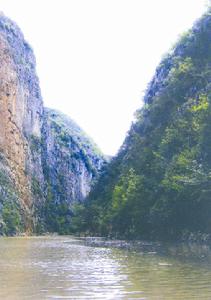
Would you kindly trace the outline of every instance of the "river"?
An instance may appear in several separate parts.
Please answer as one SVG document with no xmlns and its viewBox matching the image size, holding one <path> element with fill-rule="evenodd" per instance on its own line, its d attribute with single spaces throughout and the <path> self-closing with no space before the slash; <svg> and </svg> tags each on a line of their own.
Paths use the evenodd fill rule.
<svg viewBox="0 0 211 300">
<path fill-rule="evenodd" d="M 193 245 L 189 246 L 177 246 L 141 247 L 137 249 L 121 249 L 110 247 L 91 245 L 82 239 L 71 237 L 53 236 L 51 237 L 40 237 L 0 238 L 0 299 L 9 300 L 16 300 L 69 299 L 157 299 L 180 300 L 193 299 L 211 299 L 211 252 L 209 247 Z"/>
</svg>

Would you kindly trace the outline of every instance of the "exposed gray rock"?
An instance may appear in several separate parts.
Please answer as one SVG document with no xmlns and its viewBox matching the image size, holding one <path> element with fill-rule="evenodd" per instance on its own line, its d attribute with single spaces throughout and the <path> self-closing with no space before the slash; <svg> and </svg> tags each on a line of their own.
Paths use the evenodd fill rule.
<svg viewBox="0 0 211 300">
<path fill-rule="evenodd" d="M 55 110 L 45 108 L 45 114 L 44 112 L 43 135 L 43 145 L 42 160 L 45 177 L 47 181 L 51 186 L 55 201 L 59 203 L 62 199 L 70 203 L 76 201 L 83 201 L 89 192 L 92 183 L 105 161 L 102 155 L 95 144 L 90 141 L 90 140 L 77 124 L 63 114 Z"/>
</svg>

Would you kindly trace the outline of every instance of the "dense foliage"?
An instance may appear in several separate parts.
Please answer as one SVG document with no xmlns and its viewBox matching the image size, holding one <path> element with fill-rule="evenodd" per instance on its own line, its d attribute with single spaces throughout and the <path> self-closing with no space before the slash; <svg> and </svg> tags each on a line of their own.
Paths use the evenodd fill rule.
<svg viewBox="0 0 211 300">
<path fill-rule="evenodd" d="M 137 120 L 132 126 L 118 154 L 107 167 L 96 186 L 90 194 L 85 206 L 77 207 L 73 221 L 73 229 L 94 234 L 132 238 L 153 238 L 166 239 L 186 237 L 193 233 L 199 233 L 211 234 L 211 16 L 209 12 L 194 25 L 193 29 L 181 38 L 170 54 L 165 57 L 157 69 L 154 77 L 147 90 L 143 108 L 136 113 Z"/>
<path fill-rule="evenodd" d="M 20 233 L 24 231 L 25 229 L 23 225 L 23 217 L 21 213 L 21 208 L 18 201 L 18 196 L 16 191 L 14 188 L 13 183 L 10 177 L 10 175 L 7 171 L 7 169 L 3 168 L 2 162 L 3 158 L 3 157 L 2 153 L 0 153 L 0 187 L 1 185 L 0 194 L 0 235 L 15 235 L 16 233 Z"/>
</svg>

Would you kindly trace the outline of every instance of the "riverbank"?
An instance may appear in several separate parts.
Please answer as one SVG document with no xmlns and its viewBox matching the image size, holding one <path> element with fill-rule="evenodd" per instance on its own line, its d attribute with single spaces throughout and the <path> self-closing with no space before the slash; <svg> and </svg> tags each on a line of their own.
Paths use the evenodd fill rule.
<svg viewBox="0 0 211 300">
<path fill-rule="evenodd" d="M 203 260 L 208 258 L 211 262 L 211 244 L 206 243 L 202 243 L 191 241 L 169 242 L 162 242 L 144 241 L 136 240 L 132 241 L 122 240 L 114 240 L 101 237 L 85 237 L 81 238 L 85 245 L 93 247 L 114 248 L 137 252 L 141 253 L 154 254 L 158 254 L 162 256 L 167 255 L 173 257 L 177 257 L 194 259 Z"/>
</svg>

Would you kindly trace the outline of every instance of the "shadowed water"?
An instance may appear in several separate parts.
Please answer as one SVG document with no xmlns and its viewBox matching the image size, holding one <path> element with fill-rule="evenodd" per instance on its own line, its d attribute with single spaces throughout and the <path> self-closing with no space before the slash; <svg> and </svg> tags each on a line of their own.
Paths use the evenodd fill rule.
<svg viewBox="0 0 211 300">
<path fill-rule="evenodd" d="M 208 247 L 196 246 L 169 246 L 164 249 L 160 246 L 157 253 L 154 249 L 130 249 L 131 250 L 89 246 L 85 241 L 70 237 L 37 237 L 25 238 L 0 238 L 0 299 L 10 300 L 39 299 L 175 299 L 211 299 L 211 252 Z"/>
</svg>

